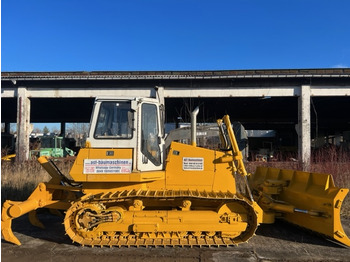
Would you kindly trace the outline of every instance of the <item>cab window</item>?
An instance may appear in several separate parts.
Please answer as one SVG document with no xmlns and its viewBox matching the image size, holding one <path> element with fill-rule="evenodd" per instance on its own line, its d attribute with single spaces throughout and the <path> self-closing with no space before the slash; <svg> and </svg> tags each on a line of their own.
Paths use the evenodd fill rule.
<svg viewBox="0 0 350 262">
<path fill-rule="evenodd" d="M 153 164 L 157 166 L 161 165 L 161 157 L 159 143 L 159 130 L 157 108 L 155 104 L 148 104 L 146 103 L 142 105 L 141 128 L 141 151 L 146 158 L 146 159 L 150 160 Z"/>
<path fill-rule="evenodd" d="M 98 116 L 97 123 L 94 136 L 96 138 L 129 139 L 133 138 L 133 122 L 133 112 L 131 108 L 131 103 L 122 101 L 123 102 L 102 102 L 100 108 Z"/>
</svg>

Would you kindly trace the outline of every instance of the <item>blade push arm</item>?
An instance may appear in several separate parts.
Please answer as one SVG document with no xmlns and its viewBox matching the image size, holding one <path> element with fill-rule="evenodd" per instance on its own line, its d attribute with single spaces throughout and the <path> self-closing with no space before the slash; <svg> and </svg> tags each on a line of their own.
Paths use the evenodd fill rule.
<svg viewBox="0 0 350 262">
<path fill-rule="evenodd" d="M 248 183 L 247 176 L 248 174 L 245 168 L 241 151 L 239 149 L 237 141 L 230 120 L 229 115 L 225 115 L 222 119 L 217 119 L 217 123 L 219 127 L 220 134 L 220 138 L 223 145 L 225 151 L 231 151 L 233 155 L 224 156 L 221 160 L 221 162 L 232 162 L 233 172 L 241 174 L 244 178 L 248 194 L 251 201 L 254 202 L 252 194 Z"/>
</svg>

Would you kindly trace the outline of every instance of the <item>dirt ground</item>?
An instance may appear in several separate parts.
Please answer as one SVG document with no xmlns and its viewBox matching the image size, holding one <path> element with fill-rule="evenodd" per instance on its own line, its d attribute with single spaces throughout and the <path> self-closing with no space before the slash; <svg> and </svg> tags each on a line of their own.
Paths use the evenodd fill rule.
<svg viewBox="0 0 350 262">
<path fill-rule="evenodd" d="M 176 261 L 180 262 L 207 261 L 219 262 L 226 261 L 320 261 L 350 261 L 350 248 L 340 246 L 311 233 L 282 222 L 278 222 L 273 225 L 261 225 L 258 229 L 255 236 L 247 243 L 232 247 L 197 247 L 193 248 L 185 247 L 144 247 L 134 248 L 84 247 L 73 244 L 65 233 L 61 218 L 52 216 L 45 213 L 38 216 L 46 227 L 46 230 L 33 227 L 25 216 L 14 220 L 12 229 L 21 242 L 22 246 L 16 246 L 1 240 L 1 259 L 5 262 L 9 261 L 14 262 L 21 261 L 25 262 L 34 261 L 82 261 L 86 262 L 95 261 L 101 262 L 116 261 L 144 262 L 153 261 Z M 343 227 L 349 234 L 350 230 L 350 219 L 343 220 Z"/>
</svg>

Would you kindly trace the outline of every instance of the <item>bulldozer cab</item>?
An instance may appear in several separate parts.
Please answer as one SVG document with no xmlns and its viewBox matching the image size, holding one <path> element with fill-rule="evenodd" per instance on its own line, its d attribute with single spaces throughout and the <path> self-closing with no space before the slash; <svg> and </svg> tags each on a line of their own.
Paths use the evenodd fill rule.
<svg viewBox="0 0 350 262">
<path fill-rule="evenodd" d="M 132 166 L 132 170 L 143 171 L 151 171 L 162 170 L 163 166 L 163 147 L 164 143 L 160 107 L 158 100 L 150 98 L 130 98 L 122 99 L 101 98 L 96 99 L 92 116 L 89 135 L 87 142 L 88 146 L 92 148 L 116 148 L 119 150 L 130 150 L 130 158 L 127 158 L 128 163 Z M 118 152 L 106 151 L 107 156 Z M 101 155 L 100 158 L 104 159 L 105 156 Z"/>
</svg>

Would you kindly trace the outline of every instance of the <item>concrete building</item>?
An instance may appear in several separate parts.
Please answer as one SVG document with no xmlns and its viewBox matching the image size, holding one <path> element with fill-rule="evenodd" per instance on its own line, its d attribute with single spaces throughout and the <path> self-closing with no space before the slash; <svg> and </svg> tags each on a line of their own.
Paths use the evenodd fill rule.
<svg viewBox="0 0 350 262">
<path fill-rule="evenodd" d="M 17 123 L 17 141 L 16 150 L 19 161 L 27 160 L 29 153 L 29 139 L 32 122 L 61 122 L 61 132 L 65 133 L 65 122 L 89 122 L 94 98 L 100 96 L 155 96 L 157 92 L 165 101 L 167 122 L 186 121 L 191 110 L 196 106 L 200 106 L 199 121 L 211 121 L 228 113 L 232 119 L 240 121 L 247 129 L 258 130 L 276 130 L 285 135 L 285 140 L 297 138 L 299 160 L 307 167 L 310 160 L 312 138 L 316 140 L 320 137 L 339 134 L 350 130 L 350 69 L 298 69 L 276 70 L 236 70 L 214 71 L 140 71 L 116 72 L 112 71 L 102 72 L 3 72 L 1 78 L 1 120 L 9 131 L 9 123 Z"/>
</svg>

